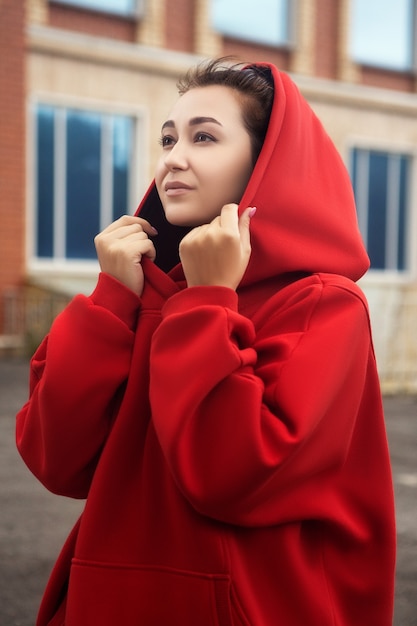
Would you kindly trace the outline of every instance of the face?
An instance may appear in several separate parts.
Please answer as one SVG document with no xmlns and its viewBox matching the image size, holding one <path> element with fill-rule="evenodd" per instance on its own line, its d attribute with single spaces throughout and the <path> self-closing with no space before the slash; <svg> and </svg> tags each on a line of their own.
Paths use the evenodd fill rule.
<svg viewBox="0 0 417 626">
<path fill-rule="evenodd" d="M 232 89 L 222 86 L 212 85 L 192 89 L 180 97 L 173 109 L 167 121 L 163 124 L 161 141 L 162 147 L 155 175 L 156 186 L 168 221 L 173 224 L 183 226 L 195 226 L 210 222 L 218 215 L 225 204 L 232 203 L 239 203 L 253 169 L 250 137 L 243 124 L 241 106 L 237 97 Z"/>
</svg>

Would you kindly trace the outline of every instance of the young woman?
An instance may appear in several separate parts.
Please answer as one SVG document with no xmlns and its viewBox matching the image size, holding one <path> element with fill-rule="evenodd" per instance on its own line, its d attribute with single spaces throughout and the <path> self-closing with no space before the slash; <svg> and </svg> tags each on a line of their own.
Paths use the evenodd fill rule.
<svg viewBox="0 0 417 626">
<path fill-rule="evenodd" d="M 55 322 L 31 363 L 30 399 L 17 416 L 17 445 L 28 466 L 47 488 L 59 494 L 86 499 L 85 511 L 71 534 L 54 569 L 40 609 L 37 626 L 64 624 L 68 626 L 278 626 L 391 626 L 392 616 L 395 538 L 391 473 L 366 300 L 355 282 L 369 267 L 357 226 L 351 186 L 344 165 L 315 115 L 288 76 L 267 64 L 228 67 L 216 61 L 193 70 L 180 85 L 181 96 L 162 127 L 161 154 L 153 181 L 135 216 L 125 216 L 105 229 L 95 240 L 102 272 L 91 297 L 77 296 Z"/>
</svg>

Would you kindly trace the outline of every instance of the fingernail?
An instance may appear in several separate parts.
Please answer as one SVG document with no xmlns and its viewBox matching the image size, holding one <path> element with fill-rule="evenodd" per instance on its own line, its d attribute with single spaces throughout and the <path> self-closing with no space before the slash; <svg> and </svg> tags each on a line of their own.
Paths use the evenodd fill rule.
<svg viewBox="0 0 417 626">
<path fill-rule="evenodd" d="M 249 212 L 249 214 L 248 214 L 251 219 L 255 214 L 257 210 L 257 207 L 252 207 Z"/>
<path fill-rule="evenodd" d="M 158 235 L 158 233 L 157 229 L 152 226 L 151 225 L 151 230 L 153 234 Z"/>
</svg>

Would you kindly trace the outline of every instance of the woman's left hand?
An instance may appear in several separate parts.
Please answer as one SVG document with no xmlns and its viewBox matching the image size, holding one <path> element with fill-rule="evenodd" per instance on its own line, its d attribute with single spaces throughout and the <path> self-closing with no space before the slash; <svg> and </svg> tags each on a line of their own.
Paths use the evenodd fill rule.
<svg viewBox="0 0 417 626">
<path fill-rule="evenodd" d="M 227 204 L 222 209 L 220 215 L 210 223 L 195 228 L 187 234 L 181 242 L 179 250 L 181 260 L 188 287 L 195 286 L 225 286 L 235 290 L 239 284 L 247 267 L 251 252 L 249 225 L 255 210 L 250 207 L 245 210 L 239 218 L 237 204 Z"/>
</svg>

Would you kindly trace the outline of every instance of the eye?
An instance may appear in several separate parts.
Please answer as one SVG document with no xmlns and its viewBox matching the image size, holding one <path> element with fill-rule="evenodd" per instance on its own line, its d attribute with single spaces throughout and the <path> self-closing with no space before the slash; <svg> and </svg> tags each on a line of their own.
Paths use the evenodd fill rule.
<svg viewBox="0 0 417 626">
<path fill-rule="evenodd" d="M 168 135 L 162 135 L 159 140 L 159 144 L 164 148 L 167 147 L 171 147 L 175 142 L 174 138 Z"/>
<path fill-rule="evenodd" d="M 216 140 L 213 136 L 205 132 L 197 132 L 193 140 L 197 143 L 202 143 L 215 142 Z"/>
</svg>

